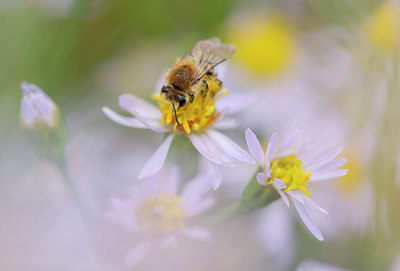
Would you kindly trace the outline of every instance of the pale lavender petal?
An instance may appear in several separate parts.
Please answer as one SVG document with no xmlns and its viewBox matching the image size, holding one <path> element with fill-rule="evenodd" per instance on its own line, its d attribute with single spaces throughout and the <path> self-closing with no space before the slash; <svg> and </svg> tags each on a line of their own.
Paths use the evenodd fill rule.
<svg viewBox="0 0 400 271">
<path fill-rule="evenodd" d="M 333 170 L 326 172 L 316 172 L 312 174 L 309 180 L 310 182 L 321 181 L 332 179 L 344 176 L 348 173 L 348 169 L 335 169 L 337 170 Z"/>
<path fill-rule="evenodd" d="M 333 160 L 334 159 L 342 152 L 343 148 L 344 147 L 339 147 L 331 151 L 327 152 L 324 153 L 315 159 L 313 163 L 308 167 L 313 171 L 317 169 L 322 167 Z M 306 163 L 304 166 L 307 167 Z"/>
<path fill-rule="evenodd" d="M 256 177 L 259 184 L 262 185 L 266 185 L 266 175 L 263 171 L 262 173 L 257 173 Z"/>
<path fill-rule="evenodd" d="M 265 161 L 268 163 L 274 154 L 277 152 L 279 140 L 279 136 L 278 136 L 277 132 L 274 132 L 271 137 L 265 154 Z"/>
<path fill-rule="evenodd" d="M 224 152 L 234 158 L 234 159 L 248 163 L 254 164 L 254 161 L 252 157 L 238 145 L 222 133 L 213 130 L 209 130 L 207 134 L 208 134 L 209 138 L 213 139 L 221 148 Z"/>
<path fill-rule="evenodd" d="M 286 186 L 286 184 L 279 178 L 274 178 L 274 182 L 273 184 L 274 188 L 276 188 L 278 190 L 284 189 Z"/>
<path fill-rule="evenodd" d="M 132 114 L 132 115 L 136 115 L 138 113 L 143 116 L 143 115 L 147 117 L 147 118 L 156 119 L 161 119 L 162 114 L 160 110 L 156 106 L 149 103 L 144 100 L 137 97 L 131 94 L 124 94 L 119 96 L 119 106 L 125 111 Z"/>
<path fill-rule="evenodd" d="M 186 229 L 184 232 L 185 235 L 192 239 L 199 240 L 208 240 L 210 237 L 210 232 L 204 228 L 200 227 L 192 227 L 194 226 L 187 228 Z"/>
<path fill-rule="evenodd" d="M 177 167 L 173 166 L 171 166 L 169 171 L 165 179 L 161 180 L 160 185 L 160 190 L 168 194 L 169 195 L 177 195 L 177 190 L 179 182 L 179 171 Z"/>
<path fill-rule="evenodd" d="M 139 128 L 144 129 L 142 128 L 147 129 L 148 127 L 142 123 L 142 122 L 137 119 L 133 117 L 128 117 L 118 114 L 107 107 L 103 107 L 102 110 L 105 115 L 113 121 L 121 125 L 128 127 Z"/>
<path fill-rule="evenodd" d="M 246 94 L 247 95 L 230 93 L 229 95 L 217 100 L 216 103 L 216 108 L 217 108 L 219 112 L 223 112 L 225 114 L 231 114 L 239 112 L 247 108 L 256 101 L 257 96 L 254 94 L 250 93 L 246 93 Z"/>
<path fill-rule="evenodd" d="M 156 132 L 167 132 L 170 130 L 168 129 L 162 125 L 159 119 L 155 120 L 151 119 L 148 119 L 147 116 L 143 115 L 140 113 L 136 112 L 135 114 L 137 119 L 141 121 L 146 127 Z"/>
<path fill-rule="evenodd" d="M 237 128 L 239 126 L 239 122 L 235 119 L 227 118 L 223 119 L 219 119 L 219 117 L 212 126 L 213 128 L 218 129 L 225 130 Z"/>
<path fill-rule="evenodd" d="M 301 123 L 295 119 L 291 127 L 288 132 L 284 135 L 281 141 L 280 149 L 284 150 L 290 148 L 294 147 L 297 145 L 301 132 Z"/>
<path fill-rule="evenodd" d="M 206 198 L 201 200 L 200 199 L 195 202 L 192 202 L 190 206 L 187 204 L 183 207 L 186 211 L 188 209 L 190 210 L 185 213 L 185 218 L 189 219 L 190 218 L 194 217 L 201 214 L 209 209 L 214 206 L 215 202 L 216 202 L 215 199 L 210 198 Z"/>
<path fill-rule="evenodd" d="M 194 211 L 198 209 L 198 205 L 202 205 L 201 208 L 204 208 L 203 203 L 205 194 L 210 191 L 210 179 L 213 178 L 206 173 L 204 174 L 200 174 L 188 183 L 182 192 L 180 196 L 181 202 L 186 214 L 191 216 L 194 212 Z M 210 163 L 207 159 L 207 163 Z"/>
<path fill-rule="evenodd" d="M 291 206 L 290 205 L 289 199 L 288 198 L 285 193 L 279 190 L 277 190 L 282 199 L 282 200 L 287 207 Z"/>
<path fill-rule="evenodd" d="M 144 258 L 150 254 L 151 250 L 151 244 L 148 242 L 143 242 L 135 247 L 133 250 L 131 250 L 125 258 L 125 259 L 124 263 L 125 267 L 131 267 L 135 266 L 145 259 Z"/>
<path fill-rule="evenodd" d="M 330 171 L 338 168 L 342 166 L 348 162 L 348 159 L 346 158 L 338 158 L 320 167 L 316 168 L 314 168 L 314 166 L 307 168 L 305 166 L 305 170 L 307 171 L 314 172 L 319 172 L 317 171 L 323 172 Z"/>
<path fill-rule="evenodd" d="M 229 156 L 227 156 L 223 150 L 212 140 L 205 134 L 203 134 L 199 135 L 191 134 L 188 136 L 191 141 L 193 145 L 199 152 L 201 154 L 206 158 L 211 161 L 215 163 L 230 167 L 232 167 L 236 166 L 236 164 L 233 159 Z"/>
<path fill-rule="evenodd" d="M 245 136 L 248 148 L 250 152 L 253 156 L 259 165 L 259 166 L 264 167 L 266 162 L 265 163 L 264 151 L 258 139 L 254 133 L 248 127 L 245 132 Z"/>
<path fill-rule="evenodd" d="M 303 204 L 300 203 L 295 200 L 293 203 L 301 219 L 305 225 L 310 231 L 319 241 L 323 241 L 324 239 L 319 229 L 305 208 Z"/>
<path fill-rule="evenodd" d="M 270 163 L 267 161 L 265 165 L 265 169 L 264 171 L 266 175 L 268 178 L 273 176 L 271 176 Z"/>
<path fill-rule="evenodd" d="M 215 163 L 208 160 L 208 159 L 203 158 L 201 159 L 202 163 L 202 172 L 204 172 L 209 177 L 209 181 L 214 189 L 214 190 L 218 189 L 221 183 L 223 175 L 222 171 L 221 166 Z"/>
<path fill-rule="evenodd" d="M 310 205 L 317 210 L 325 214 L 329 214 L 325 209 L 320 206 L 311 199 L 307 197 L 304 197 L 305 200 L 307 205 Z"/>
<path fill-rule="evenodd" d="M 174 138 L 174 134 L 170 134 L 164 141 L 156 151 L 150 158 L 146 163 L 144 167 L 140 173 L 138 177 L 140 179 L 156 174 L 162 167 L 165 161 L 171 144 Z"/>
<path fill-rule="evenodd" d="M 293 198 L 302 204 L 305 204 L 302 194 L 301 194 L 296 191 L 287 191 L 286 193 Z"/>
</svg>

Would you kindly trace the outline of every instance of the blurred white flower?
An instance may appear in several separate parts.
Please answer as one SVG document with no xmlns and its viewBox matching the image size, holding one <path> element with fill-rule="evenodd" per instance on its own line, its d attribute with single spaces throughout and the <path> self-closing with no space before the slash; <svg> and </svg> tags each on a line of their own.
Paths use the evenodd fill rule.
<svg viewBox="0 0 400 271">
<path fill-rule="evenodd" d="M 118 114 L 107 107 L 103 107 L 103 112 L 113 121 L 124 126 L 145 129 L 149 129 L 161 133 L 170 132 L 161 145 L 147 162 L 137 178 L 144 178 L 156 174 L 162 167 L 166 159 L 169 149 L 174 138 L 179 134 L 186 136 L 201 155 L 205 157 L 208 161 L 208 173 L 213 176 L 211 183 L 214 189 L 218 188 L 222 179 L 222 172 L 220 166 L 234 167 L 237 165 L 236 160 L 254 164 L 252 157 L 237 144 L 215 129 L 229 129 L 237 126 L 237 122 L 233 119 L 225 117 L 228 114 L 234 113 L 242 109 L 245 102 L 242 98 L 237 96 L 227 102 L 219 100 L 227 91 L 223 91 L 214 97 L 208 94 L 203 103 L 202 97 L 194 99 L 193 103 L 188 104 L 177 111 L 177 117 L 182 126 L 180 126 L 175 122 L 174 112 L 169 105 L 162 101 L 158 95 L 154 97 L 161 102 L 158 107 L 155 106 L 130 94 L 124 94 L 119 97 L 119 104 L 122 110 L 134 116 L 129 117 Z"/>
<path fill-rule="evenodd" d="M 322 181 L 347 175 L 348 169 L 337 169 L 348 161 L 346 158 L 336 158 L 342 150 L 342 147 L 333 148 L 330 146 L 325 147 L 319 146 L 314 142 L 301 142 L 300 137 L 301 130 L 296 121 L 289 132 L 280 140 L 276 132 L 272 135 L 265 153 L 255 134 L 249 128 L 245 132 L 247 144 L 250 152 L 264 172 L 257 173 L 257 180 L 260 185 L 271 185 L 277 190 L 285 204 L 289 207 L 291 201 L 301 219 L 310 231 L 318 240 L 322 241 L 323 237 L 319 229 L 312 219 L 308 211 L 309 208 L 315 209 L 323 213 L 327 214 L 327 212 L 313 201 L 307 187 L 310 182 Z"/>
<path fill-rule="evenodd" d="M 39 124 L 43 124 L 50 127 L 54 127 L 56 123 L 59 113 L 58 109 L 55 103 L 37 86 L 26 82 L 22 82 L 21 87 L 23 91 L 23 97 L 21 101 L 21 118 L 22 124 L 26 127 L 34 127 Z"/>
<path fill-rule="evenodd" d="M 175 243 L 182 236 L 194 239 L 206 240 L 209 236 L 208 230 L 199 226 L 191 226 L 186 223 L 188 219 L 199 215 L 214 205 L 214 199 L 206 196 L 210 188 L 208 184 L 209 175 L 199 175 L 189 182 L 179 194 L 178 191 L 178 172 L 176 168 L 172 168 L 167 172 L 163 171 L 159 174 L 151 178 L 141 186 L 133 190 L 129 197 L 124 198 L 118 197 L 111 198 L 111 208 L 107 214 L 108 218 L 115 224 L 122 226 L 128 230 L 139 235 L 143 240 L 135 246 L 127 256 L 125 260 L 125 266 L 132 266 L 141 262 L 153 249 L 164 249 Z"/>
</svg>

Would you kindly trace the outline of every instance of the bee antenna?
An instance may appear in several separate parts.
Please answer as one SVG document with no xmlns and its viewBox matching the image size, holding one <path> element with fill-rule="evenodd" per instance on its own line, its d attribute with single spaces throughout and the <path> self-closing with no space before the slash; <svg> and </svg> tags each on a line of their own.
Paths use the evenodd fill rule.
<svg viewBox="0 0 400 271">
<path fill-rule="evenodd" d="M 176 110 L 174 104 L 173 105 L 172 103 L 175 116 L 175 119 L 178 125 L 178 126 L 182 126 L 181 125 L 178 120 Z"/>
</svg>

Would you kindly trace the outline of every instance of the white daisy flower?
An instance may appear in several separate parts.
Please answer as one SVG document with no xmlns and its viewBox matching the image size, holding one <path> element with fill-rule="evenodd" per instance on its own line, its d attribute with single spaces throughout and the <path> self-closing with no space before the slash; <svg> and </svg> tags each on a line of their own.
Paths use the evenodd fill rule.
<svg viewBox="0 0 400 271">
<path fill-rule="evenodd" d="M 111 198 L 111 208 L 107 214 L 108 218 L 114 223 L 121 226 L 143 238 L 127 255 L 125 261 L 125 266 L 132 266 L 137 264 L 141 261 L 154 249 L 164 249 L 175 243 L 181 237 L 204 240 L 209 238 L 209 233 L 207 229 L 199 226 L 191 226 L 187 223 L 189 219 L 199 215 L 211 207 L 212 207 L 215 201 L 211 198 L 206 196 L 210 189 L 208 183 L 209 175 L 199 175 L 189 182 L 179 194 L 178 191 L 178 172 L 176 168 L 173 168 L 167 172 L 163 171 L 159 174 L 151 178 L 141 186 L 133 190 L 129 197 L 124 198 L 118 197 Z"/>
<path fill-rule="evenodd" d="M 342 150 L 342 147 L 335 148 L 318 146 L 315 142 L 300 142 L 300 130 L 296 122 L 287 134 L 281 140 L 276 132 L 271 136 L 266 152 L 264 153 L 263 149 L 255 134 L 248 128 L 245 133 L 248 149 L 264 172 L 256 174 L 257 180 L 260 185 L 271 185 L 277 190 L 285 204 L 289 207 L 292 202 L 300 217 L 303 222 L 311 232 L 318 240 L 322 241 L 323 237 L 320 231 L 308 212 L 309 207 L 315 209 L 323 213 L 328 214 L 325 210 L 314 202 L 307 187 L 311 183 L 335 178 L 347 175 L 348 169 L 340 169 L 338 168 L 347 162 L 347 158 L 336 158 Z"/>
<path fill-rule="evenodd" d="M 21 87 L 23 91 L 23 97 L 21 101 L 21 120 L 22 124 L 26 127 L 35 127 L 36 125 L 43 124 L 49 127 L 54 127 L 59 116 L 58 108 L 54 102 L 37 86 L 26 82 L 22 82 Z"/>
<path fill-rule="evenodd" d="M 254 163 L 252 157 L 238 145 L 222 133 L 215 129 L 230 129 L 236 127 L 238 123 L 234 119 L 226 117 L 229 114 L 234 113 L 243 108 L 243 104 L 249 102 L 248 99 L 243 99 L 243 97 L 236 97 L 225 101 L 221 98 L 228 92 L 225 90 L 214 95 L 209 94 L 204 98 L 200 95 L 196 96 L 193 102 L 179 108 L 176 112 L 176 117 L 173 109 L 169 104 L 162 100 L 158 93 L 152 96 L 161 103 L 157 107 L 151 104 L 130 94 L 124 94 L 119 97 L 119 105 L 121 109 L 134 116 L 129 117 L 118 114 L 107 107 L 103 107 L 103 112 L 113 121 L 124 126 L 145 129 L 150 129 L 156 132 L 163 133 L 170 133 L 164 140 L 162 144 L 150 158 L 145 165 L 138 177 L 140 179 L 156 174 L 162 167 L 166 159 L 169 149 L 174 138 L 179 135 L 183 135 L 189 138 L 193 145 L 203 157 L 209 161 L 208 173 L 215 177 L 212 180 L 212 185 L 214 189 L 218 188 L 222 179 L 222 172 L 220 166 L 233 167 L 237 165 L 237 161 L 241 161 L 249 163 Z M 181 125 L 179 127 L 176 118 Z"/>
</svg>

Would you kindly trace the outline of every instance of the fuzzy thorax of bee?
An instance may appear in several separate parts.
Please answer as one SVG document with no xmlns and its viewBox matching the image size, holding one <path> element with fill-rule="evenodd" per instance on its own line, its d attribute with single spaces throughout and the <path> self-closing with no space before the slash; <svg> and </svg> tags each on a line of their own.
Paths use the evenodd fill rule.
<svg viewBox="0 0 400 271">
<path fill-rule="evenodd" d="M 209 88 L 208 94 L 203 91 L 205 90 L 200 91 L 194 98 L 193 102 L 187 104 L 176 110 L 176 118 L 174 110 L 170 103 L 161 98 L 162 97 L 157 94 L 152 95 L 155 100 L 160 101 L 159 108 L 162 112 L 161 123 L 164 125 L 172 125 L 175 132 L 177 130 L 189 134 L 195 131 L 199 131 L 204 130 L 213 124 L 216 119 L 220 114 L 216 109 L 215 101 L 227 93 L 228 90 L 218 93 L 221 89 L 221 81 L 214 76 L 206 75 L 203 80 L 207 80 Z M 179 123 L 180 127 L 176 121 L 177 117 Z"/>
</svg>

